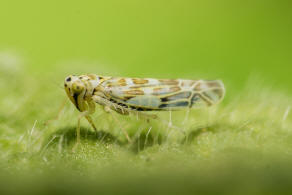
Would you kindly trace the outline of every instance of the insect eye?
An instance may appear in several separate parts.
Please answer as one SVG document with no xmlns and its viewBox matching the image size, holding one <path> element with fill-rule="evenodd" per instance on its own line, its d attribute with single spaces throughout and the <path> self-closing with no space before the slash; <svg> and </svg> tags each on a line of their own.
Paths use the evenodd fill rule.
<svg viewBox="0 0 292 195">
<path fill-rule="evenodd" d="M 71 77 L 68 77 L 66 80 L 66 82 L 70 82 L 71 81 Z"/>
</svg>

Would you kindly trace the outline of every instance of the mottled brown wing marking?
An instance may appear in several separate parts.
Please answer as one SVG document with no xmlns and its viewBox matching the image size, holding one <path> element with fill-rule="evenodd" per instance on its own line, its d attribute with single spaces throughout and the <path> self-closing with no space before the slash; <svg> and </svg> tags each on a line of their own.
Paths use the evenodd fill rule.
<svg viewBox="0 0 292 195">
<path fill-rule="evenodd" d="M 96 75 L 94 74 L 90 74 L 86 75 L 91 79 L 94 80 L 96 80 Z"/>
<path fill-rule="evenodd" d="M 199 93 L 195 93 L 192 98 L 191 100 L 191 104 L 190 107 L 194 106 L 192 105 L 201 100 L 202 100 L 209 106 L 213 105 L 212 104 L 211 102 L 200 94 Z"/>
<path fill-rule="evenodd" d="M 129 86 L 130 89 L 145 88 L 151 88 L 152 86 L 152 88 L 156 86 L 154 85 L 136 85 L 134 86 Z"/>
<path fill-rule="evenodd" d="M 119 84 L 119 82 L 113 83 L 109 82 L 107 85 L 107 87 L 111 88 L 116 87 L 128 86 L 126 85 L 128 84 L 120 82 Z"/>
<path fill-rule="evenodd" d="M 164 102 L 177 100 L 182 99 L 188 99 L 191 95 L 193 93 L 189 92 L 183 92 L 169 96 L 161 98 L 161 101 Z"/>
<path fill-rule="evenodd" d="M 177 86 L 173 86 L 175 87 L 169 87 L 171 88 L 165 87 L 158 87 L 153 89 L 152 95 L 163 95 L 171 93 L 177 92 L 181 90 L 181 88 Z"/>
<path fill-rule="evenodd" d="M 224 91 L 220 89 L 215 89 L 212 91 L 218 95 L 220 99 L 224 96 Z"/>
<path fill-rule="evenodd" d="M 158 88 L 154 88 L 153 91 L 153 95 L 159 95 L 164 94 L 169 92 L 165 89 L 167 88 L 160 87 L 156 87 Z"/>
<path fill-rule="evenodd" d="M 111 88 L 117 86 L 112 83 L 113 82 L 108 82 L 107 85 L 108 88 Z"/>
<path fill-rule="evenodd" d="M 128 90 L 130 91 L 125 91 L 125 94 L 132 95 L 144 95 L 144 94 L 143 90 Z"/>
<path fill-rule="evenodd" d="M 177 86 L 173 87 L 170 87 L 169 92 L 177 92 L 181 90 L 181 88 Z"/>
<path fill-rule="evenodd" d="M 201 82 L 199 82 L 194 86 L 194 90 L 197 91 L 201 90 Z"/>
<path fill-rule="evenodd" d="M 124 78 L 122 78 L 117 81 L 120 83 L 125 83 L 126 81 L 126 79 Z"/>
<path fill-rule="evenodd" d="M 118 85 L 121 86 L 126 86 L 127 84 L 125 79 L 123 78 L 119 80 L 118 81 Z"/>
<path fill-rule="evenodd" d="M 220 88 L 221 87 L 219 82 L 215 81 L 217 82 L 213 81 L 208 81 L 210 82 L 206 82 L 207 86 L 211 88 L 216 88 L 216 87 Z"/>
<path fill-rule="evenodd" d="M 144 79 L 140 79 L 136 78 L 131 80 L 134 82 L 132 83 L 137 84 L 144 84 L 148 83 L 148 80 Z"/>
<path fill-rule="evenodd" d="M 199 81 L 195 80 L 192 80 L 194 81 L 190 81 L 190 85 L 188 86 L 192 86 Z"/>
<path fill-rule="evenodd" d="M 218 102 L 221 98 L 222 100 L 222 98 L 224 94 L 222 90 L 218 89 L 213 89 L 211 90 L 207 90 L 202 92 L 202 95 L 206 97 L 212 102 Z"/>
<path fill-rule="evenodd" d="M 198 81 L 194 80 L 180 80 L 180 86 L 183 87 L 191 87 Z"/>
<path fill-rule="evenodd" d="M 164 85 L 178 85 L 179 83 L 179 81 L 170 79 L 160 79 L 159 82 Z"/>
</svg>

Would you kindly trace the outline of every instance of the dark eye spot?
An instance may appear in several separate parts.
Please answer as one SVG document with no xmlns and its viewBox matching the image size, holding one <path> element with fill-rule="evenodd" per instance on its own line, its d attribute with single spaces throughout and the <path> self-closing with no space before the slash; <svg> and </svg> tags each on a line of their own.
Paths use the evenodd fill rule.
<svg viewBox="0 0 292 195">
<path fill-rule="evenodd" d="M 71 80 L 71 77 L 69 77 L 65 80 L 68 82 L 72 81 Z"/>
<path fill-rule="evenodd" d="M 83 77 L 79 77 L 79 79 L 83 79 Z"/>
<path fill-rule="evenodd" d="M 81 87 L 77 86 L 77 90 L 81 89 L 79 88 Z"/>
<path fill-rule="evenodd" d="M 67 84 L 64 84 L 65 87 L 67 87 Z"/>
</svg>

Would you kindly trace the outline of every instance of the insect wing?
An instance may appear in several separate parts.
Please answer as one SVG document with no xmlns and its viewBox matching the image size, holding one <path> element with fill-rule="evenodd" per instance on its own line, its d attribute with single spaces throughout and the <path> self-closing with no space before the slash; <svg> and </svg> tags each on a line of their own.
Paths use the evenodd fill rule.
<svg viewBox="0 0 292 195">
<path fill-rule="evenodd" d="M 186 108 L 210 106 L 217 103 L 222 100 L 225 92 L 223 83 L 219 80 L 209 81 L 200 80 L 164 79 L 155 79 L 125 78 L 112 78 L 103 83 L 104 92 L 107 97 L 121 105 L 131 108 L 145 111 L 150 110 L 174 110 Z"/>
</svg>

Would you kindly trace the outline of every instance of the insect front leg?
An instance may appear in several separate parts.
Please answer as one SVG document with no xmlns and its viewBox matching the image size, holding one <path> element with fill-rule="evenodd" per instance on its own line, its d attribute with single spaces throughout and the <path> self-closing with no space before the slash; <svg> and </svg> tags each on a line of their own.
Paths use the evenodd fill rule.
<svg viewBox="0 0 292 195">
<path fill-rule="evenodd" d="M 80 122 L 83 117 L 85 117 L 91 125 L 95 131 L 96 133 L 97 131 L 97 130 L 90 116 L 92 114 L 95 112 L 95 103 L 91 100 L 87 100 L 88 108 L 88 110 L 81 112 L 79 116 L 78 115 L 78 119 L 76 131 L 76 143 L 74 147 L 73 148 L 73 152 L 79 144 L 80 142 Z"/>
<path fill-rule="evenodd" d="M 95 102 L 91 100 L 89 100 L 87 101 L 88 105 L 89 108 L 88 113 L 85 117 L 87 120 L 91 125 L 95 132 L 97 133 L 97 129 L 94 124 L 92 118 L 89 116 L 95 112 Z"/>
</svg>

